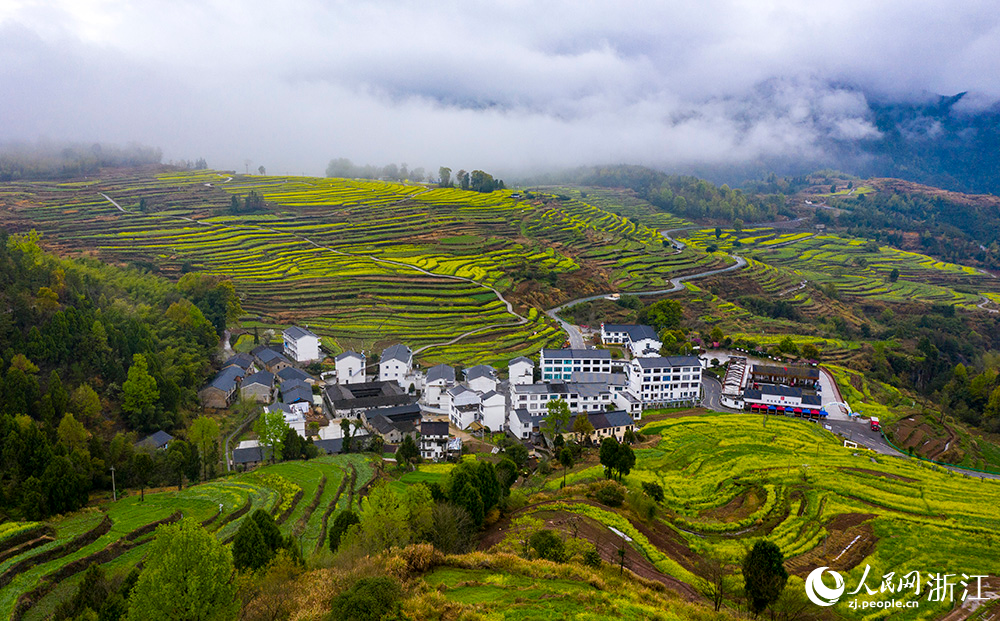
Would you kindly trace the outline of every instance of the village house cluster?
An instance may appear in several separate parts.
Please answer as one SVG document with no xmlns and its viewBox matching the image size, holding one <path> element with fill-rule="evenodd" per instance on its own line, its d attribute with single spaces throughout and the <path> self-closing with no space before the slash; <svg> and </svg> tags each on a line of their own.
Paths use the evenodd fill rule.
<svg viewBox="0 0 1000 621">
<path fill-rule="evenodd" d="M 418 368 L 407 345 L 395 344 L 382 351 L 375 365 L 364 352 L 346 351 L 334 357 L 333 369 L 317 377 L 299 367 L 322 359 L 318 337 L 306 328 L 293 326 L 284 331 L 280 345 L 259 345 L 250 352 L 236 355 L 225 362 L 218 375 L 198 393 L 205 408 L 229 408 L 237 398 L 261 402 L 267 411 L 280 411 L 290 427 L 328 453 L 341 451 L 340 420 L 349 420 L 355 438 L 379 436 L 386 445 L 398 445 L 407 435 L 415 439 L 423 458 L 439 460 L 461 452 L 462 439 L 481 432 L 505 432 L 522 442 L 537 442 L 549 403 L 560 398 L 568 404 L 572 416 L 587 416 L 594 430 L 590 439 L 597 442 L 611 435 L 621 440 L 647 408 L 695 405 L 700 400 L 701 364 L 696 356 L 660 356 L 655 331 L 648 326 L 602 325 L 602 343 L 618 347 L 624 355 L 616 358 L 609 349 L 542 349 L 537 364 L 524 356 L 510 360 L 505 377 L 491 365 L 475 365 L 461 370 L 443 363 L 423 370 Z M 260 461 L 261 449 L 254 440 L 242 442 L 232 455 L 233 464 L 254 465 Z"/>
<path fill-rule="evenodd" d="M 815 419 L 826 418 L 828 413 L 822 407 L 823 402 L 819 368 L 804 365 L 750 364 L 744 357 L 732 357 L 723 384 L 721 405 L 740 410 Z"/>
</svg>

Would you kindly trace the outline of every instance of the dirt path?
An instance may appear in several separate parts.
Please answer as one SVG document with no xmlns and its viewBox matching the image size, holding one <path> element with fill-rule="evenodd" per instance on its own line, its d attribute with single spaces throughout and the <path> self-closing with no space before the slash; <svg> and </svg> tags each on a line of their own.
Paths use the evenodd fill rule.
<svg viewBox="0 0 1000 621">
<path fill-rule="evenodd" d="M 506 518 L 489 527 L 480 540 L 479 549 L 485 550 L 502 541 L 513 518 L 526 513 L 538 513 L 537 517 L 543 519 L 546 528 L 562 531 L 568 537 L 584 539 L 594 544 L 604 561 L 613 566 L 618 566 L 620 561 L 619 551 L 623 545 L 626 551 L 624 568 L 643 578 L 661 583 L 688 601 L 704 601 L 704 597 L 699 591 L 689 584 L 659 571 L 638 549 L 624 541 L 622 537 L 601 523 L 589 517 L 557 509 L 545 509 L 545 505 L 558 501 L 546 501 L 525 507 Z M 652 544 L 685 566 L 689 566 L 691 552 L 682 543 L 666 541 L 670 538 L 659 531 L 653 531 L 646 525 L 629 520 Z M 587 501 L 580 501 L 606 510 L 605 506 Z"/>
</svg>

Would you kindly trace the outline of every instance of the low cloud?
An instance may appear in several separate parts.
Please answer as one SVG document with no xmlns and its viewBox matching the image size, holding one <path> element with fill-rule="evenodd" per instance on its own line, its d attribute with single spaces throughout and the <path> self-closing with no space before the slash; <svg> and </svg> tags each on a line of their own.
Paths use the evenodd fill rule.
<svg viewBox="0 0 1000 621">
<path fill-rule="evenodd" d="M 119 3 L 81 0 L 51 3 L 16 2 L 0 9 L 1 140 L 40 138 L 148 143 L 162 147 L 167 159 L 207 158 L 211 166 L 242 169 L 246 158 L 275 172 L 321 174 L 330 157 L 348 157 L 359 163 L 405 162 L 430 169 L 445 165 L 517 174 L 541 168 L 624 162 L 666 167 L 743 164 L 764 158 L 821 159 L 828 143 L 877 137 L 868 111 L 868 97 L 897 101 L 970 90 L 966 111 L 992 105 L 1000 96 L 1000 20 L 991 2 L 945 6 L 927 1 L 841 2 L 821 8 L 788 1 L 765 4 L 712 0 L 691 7 L 632 1 L 601 8 L 569 1 L 537 5 L 525 2 L 364 3 L 305 0 L 289 3 L 198 1 Z"/>
</svg>

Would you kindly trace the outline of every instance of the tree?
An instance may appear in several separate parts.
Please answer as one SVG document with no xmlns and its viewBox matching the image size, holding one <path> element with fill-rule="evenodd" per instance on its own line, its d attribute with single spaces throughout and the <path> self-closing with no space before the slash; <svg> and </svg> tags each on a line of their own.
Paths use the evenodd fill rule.
<svg viewBox="0 0 1000 621">
<path fill-rule="evenodd" d="M 233 562 L 236 569 L 241 570 L 247 569 L 255 571 L 266 565 L 271 559 L 271 553 L 264 540 L 256 521 L 252 519 L 244 519 L 241 524 L 234 538 L 232 548 Z"/>
<path fill-rule="evenodd" d="M 208 454 L 218 439 L 220 431 L 218 423 L 215 420 L 203 415 L 195 419 L 191 424 L 188 431 L 188 436 L 197 448 L 200 454 L 203 467 L 202 478 L 204 478 L 204 465 L 206 464 Z"/>
<path fill-rule="evenodd" d="M 705 578 L 704 594 L 713 602 L 714 610 L 719 611 L 724 600 L 728 592 L 728 580 L 729 574 L 725 564 L 717 558 L 709 555 L 702 555 L 698 562 L 698 573 Z"/>
<path fill-rule="evenodd" d="M 618 447 L 614 467 L 618 474 L 618 480 L 621 481 L 622 477 L 628 475 L 636 462 L 636 458 L 633 450 L 628 444 L 622 443 Z"/>
<path fill-rule="evenodd" d="M 402 596 L 402 589 L 399 583 L 387 577 L 380 576 L 359 579 L 351 588 L 337 595 L 331 604 L 331 613 L 329 618 L 341 621 L 379 621 L 383 619 L 397 618 Z"/>
<path fill-rule="evenodd" d="M 569 428 L 570 414 L 568 403 L 562 399 L 555 399 L 548 402 L 546 406 L 548 413 L 540 429 L 543 434 L 551 438 L 554 438 Z"/>
<path fill-rule="evenodd" d="M 524 468 L 528 460 L 528 451 L 526 447 L 518 442 L 513 442 L 504 449 L 504 453 L 519 469 Z"/>
<path fill-rule="evenodd" d="M 679 326 L 683 314 L 681 304 L 675 300 L 660 300 L 641 310 L 639 320 L 647 322 L 659 332 L 669 329 L 675 328 Z"/>
<path fill-rule="evenodd" d="M 346 418 L 340 420 L 341 435 L 342 433 L 342 446 L 341 453 L 350 453 L 351 451 L 352 438 L 350 421 Z"/>
<path fill-rule="evenodd" d="M 75 419 L 72 413 L 66 413 L 59 424 L 57 434 L 59 441 L 71 451 L 78 449 L 85 449 L 87 445 L 87 440 L 90 435 L 82 424 Z"/>
<path fill-rule="evenodd" d="M 715 236 L 716 239 L 720 239 L 722 234 L 722 230 L 720 227 L 716 227 L 714 232 Z"/>
<path fill-rule="evenodd" d="M 70 406 L 75 413 L 79 416 L 81 420 L 87 423 L 93 423 L 100 412 L 102 407 L 100 399 L 96 392 L 87 384 L 80 384 L 73 392 L 70 399 Z"/>
<path fill-rule="evenodd" d="M 461 190 L 469 190 L 470 186 L 470 176 L 468 172 L 463 169 L 460 169 L 457 174 L 456 177 L 460 184 Z"/>
<path fill-rule="evenodd" d="M 265 511 L 261 509 L 256 509 L 251 513 L 250 518 L 256 523 L 265 544 L 272 553 L 283 547 L 283 541 L 281 533 L 273 518 Z"/>
<path fill-rule="evenodd" d="M 172 474 L 177 478 L 178 490 L 182 489 L 183 483 L 185 476 L 190 480 L 197 480 L 200 470 L 200 459 L 197 453 L 189 443 L 179 439 L 172 440 L 167 449 L 167 463 Z"/>
<path fill-rule="evenodd" d="M 418 484 L 407 488 L 403 499 L 406 505 L 408 520 L 412 542 L 419 543 L 429 541 L 436 526 L 433 516 L 433 508 L 435 504 L 429 487 L 424 484 Z"/>
<path fill-rule="evenodd" d="M 722 342 L 724 338 L 724 334 L 722 330 L 719 326 L 714 326 L 710 333 L 710 338 L 713 343 L 718 343 Z"/>
<path fill-rule="evenodd" d="M 128 621 L 189 620 L 210 621 L 223 621 L 236 618 L 239 606 L 236 596 L 236 586 L 232 579 L 234 566 L 229 549 L 214 536 L 189 518 L 176 523 L 160 526 L 157 530 L 143 569 L 133 591 L 127 617 Z"/>
<path fill-rule="evenodd" d="M 145 452 L 138 452 L 133 456 L 130 467 L 132 482 L 140 486 L 140 501 L 144 501 L 144 489 L 149 479 L 153 466 L 153 461 L 151 456 Z"/>
<path fill-rule="evenodd" d="M 482 526 L 486 510 L 482 496 L 477 488 L 477 478 L 472 470 L 473 465 L 463 462 L 452 471 L 449 489 L 449 497 L 452 502 L 466 510 L 476 527 Z"/>
<path fill-rule="evenodd" d="M 396 454 L 397 460 L 403 464 L 409 464 L 417 460 L 420 456 L 419 451 L 413 438 L 411 435 L 404 436 Z"/>
<path fill-rule="evenodd" d="M 155 405 L 159 398 L 159 392 L 156 381 L 149 373 L 145 356 L 137 353 L 133 355 L 133 362 L 128 371 L 126 380 L 122 386 L 123 393 L 122 410 L 128 415 L 133 428 L 148 431 L 152 429 L 155 423 Z"/>
<path fill-rule="evenodd" d="M 281 458 L 282 454 L 284 438 L 288 426 L 284 419 L 284 414 L 276 407 L 273 411 L 263 411 L 254 423 L 253 430 L 257 434 L 260 448 L 270 447 L 270 462 L 274 463 Z"/>
<path fill-rule="evenodd" d="M 503 490 L 504 495 L 508 495 L 512 485 L 516 482 L 518 475 L 518 466 L 508 457 L 503 457 L 499 463 L 495 467 L 495 472 L 498 480 Z"/>
<path fill-rule="evenodd" d="M 349 527 L 360 522 L 358 515 L 348 509 L 339 513 L 335 518 L 333 523 L 328 532 L 328 544 L 331 552 L 336 552 L 341 542 L 342 537 L 347 531 Z"/>
<path fill-rule="evenodd" d="M 411 535 L 408 523 L 408 514 L 406 505 L 391 487 L 385 484 L 380 484 L 373 488 L 367 497 L 363 498 L 359 519 L 358 542 L 365 552 L 373 554 L 395 547 L 405 547 L 410 541 Z"/>
<path fill-rule="evenodd" d="M 264 166 L 262 165 L 261 164 L 258 168 L 258 171 L 260 175 L 264 175 L 266 174 L 266 170 Z"/>
<path fill-rule="evenodd" d="M 599 455 L 600 462 L 605 468 L 605 474 L 608 479 L 613 478 L 615 466 L 616 466 L 619 447 L 619 443 L 615 437 L 608 437 L 603 439 L 600 446 Z"/>
<path fill-rule="evenodd" d="M 434 525 L 431 535 L 431 542 L 436 549 L 446 554 L 461 554 L 469 551 L 473 543 L 474 525 L 466 510 L 454 504 L 446 502 L 435 503 L 431 512 Z"/>
<path fill-rule="evenodd" d="M 890 273 L 889 277 L 889 281 L 892 283 L 898 282 L 897 281 L 900 275 L 898 268 L 893 268 Z"/>
<path fill-rule="evenodd" d="M 569 467 L 572 467 L 573 463 L 573 455 L 569 448 L 563 448 L 558 455 L 559 462 L 562 467 L 564 472 L 563 487 L 565 487 L 566 481 L 566 474 Z"/>
<path fill-rule="evenodd" d="M 447 167 L 443 166 L 439 168 L 439 173 L 438 186 L 444 188 L 452 187 L 451 174 L 452 170 Z"/>
<path fill-rule="evenodd" d="M 776 600 L 784 588 L 788 578 L 788 574 L 783 565 L 784 560 L 780 548 L 772 542 L 760 539 L 745 556 L 742 565 L 746 593 L 751 609 L 755 616 L 767 608 L 767 606 Z"/>
<path fill-rule="evenodd" d="M 497 506 L 502 496 L 502 488 L 497 475 L 494 465 L 488 461 L 475 462 L 475 473 L 476 487 L 483 502 L 484 510 L 487 513 Z"/>
<path fill-rule="evenodd" d="M 664 496 L 662 486 L 658 483 L 646 481 L 642 483 L 642 490 L 656 502 L 663 502 Z"/>
<path fill-rule="evenodd" d="M 554 531 L 547 529 L 542 529 L 534 533 L 530 538 L 530 545 L 537 557 L 556 562 L 563 562 L 565 559 L 565 545 L 561 538 Z"/>
<path fill-rule="evenodd" d="M 578 414 L 573 421 L 572 431 L 576 434 L 579 441 L 585 441 L 589 444 L 591 439 L 591 435 L 594 431 L 594 427 L 586 414 Z"/>
</svg>

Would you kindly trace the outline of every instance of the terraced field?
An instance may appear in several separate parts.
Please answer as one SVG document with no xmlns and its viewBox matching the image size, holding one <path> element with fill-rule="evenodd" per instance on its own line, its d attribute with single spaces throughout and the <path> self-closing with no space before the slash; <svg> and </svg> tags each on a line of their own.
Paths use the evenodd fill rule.
<svg viewBox="0 0 1000 621">
<path fill-rule="evenodd" d="M 804 279 L 816 285 L 831 285 L 843 296 L 891 301 L 922 302 L 932 304 L 953 304 L 958 307 L 974 311 L 982 301 L 981 295 L 990 296 L 1000 292 L 1000 280 L 974 268 L 940 261 L 928 256 L 875 244 L 870 241 L 808 231 L 783 231 L 767 227 L 740 231 L 726 230 L 720 239 L 715 238 L 714 229 L 690 230 L 683 234 L 685 241 L 695 247 L 705 249 L 712 245 L 725 252 L 736 252 L 766 266 L 758 271 L 775 270 L 771 277 L 757 273 L 766 290 L 775 293 L 785 291 L 790 299 L 801 305 L 804 313 L 814 317 L 816 310 L 807 290 L 794 291 L 795 284 Z M 890 282 L 889 276 L 893 269 L 899 269 L 898 282 Z"/>
<path fill-rule="evenodd" d="M 774 419 L 763 429 L 758 418 L 740 414 L 710 414 L 663 420 L 645 425 L 642 433 L 660 438 L 652 447 L 637 450 L 637 465 L 624 482 L 631 489 L 639 489 L 642 482 L 660 483 L 666 497 L 654 519 L 639 519 L 634 513 L 620 514 L 595 504 L 572 499 L 578 485 L 603 478 L 602 467 L 585 465 L 569 472 L 567 489 L 553 501 L 537 494 L 527 512 L 557 512 L 577 515 L 617 529 L 633 538 L 631 546 L 660 571 L 696 585 L 701 583 L 696 558 L 710 554 L 735 564 L 755 541 L 765 538 L 781 546 L 794 586 L 813 568 L 825 565 L 842 572 L 850 591 L 860 582 L 866 565 L 872 566 L 868 583 L 877 593 L 861 600 L 915 599 L 912 590 L 894 595 L 877 592 L 882 575 L 895 571 L 899 575 L 908 572 L 994 575 L 1000 564 L 1000 518 L 994 508 L 1000 500 L 1000 482 L 967 477 L 928 464 L 843 448 L 829 432 L 801 421 Z M 921 590 L 919 611 L 905 618 L 934 619 L 950 609 L 952 603 L 927 601 L 926 590 Z M 847 609 L 846 598 L 834 611 L 848 618 L 862 618 L 866 612 Z M 558 489 L 562 474 L 556 471 L 548 482 L 550 490 Z"/>
<path fill-rule="evenodd" d="M 41 231 L 44 244 L 69 252 L 96 254 L 109 261 L 153 265 L 169 275 L 195 269 L 233 277 L 247 311 L 261 318 L 246 325 L 283 326 L 293 321 L 307 324 L 336 348 L 369 348 L 402 341 L 415 348 L 433 345 L 422 353 L 423 362 L 498 363 L 562 342 L 564 337 L 537 307 L 597 290 L 636 290 L 663 287 L 670 277 L 721 265 L 725 257 L 665 248 L 658 231 L 580 200 L 541 194 L 532 200 L 515 199 L 508 190 L 487 194 L 371 181 L 292 177 L 227 176 L 210 171 L 163 174 L 121 174 L 82 183 L 11 183 L 0 186 L 0 217 L 9 229 Z M 252 190 L 263 195 L 272 210 L 253 214 L 226 215 L 231 196 L 244 196 Z M 552 281 L 548 288 L 538 286 L 539 277 Z M 505 296 L 515 305 L 510 310 L 499 295 Z"/>
<path fill-rule="evenodd" d="M 136 494 L 39 525 L 4 525 L 8 530 L 18 528 L 32 537 L 19 543 L 12 535 L 0 541 L 0 618 L 43 619 L 62 601 L 73 594 L 84 570 L 94 561 L 114 572 L 126 572 L 142 561 L 156 525 L 183 517 L 198 520 L 224 542 L 231 541 L 245 515 L 258 508 L 266 510 L 280 520 L 282 533 L 297 536 L 305 556 L 328 553 L 323 543 L 329 516 L 359 501 L 359 491 L 374 475 L 371 463 L 361 455 L 338 455 L 318 458 L 307 462 L 288 462 L 262 468 L 252 473 L 190 487 L 181 491 L 164 491 L 146 494 L 144 501 Z M 37 536 L 31 535 L 30 529 L 38 530 Z"/>
</svg>

